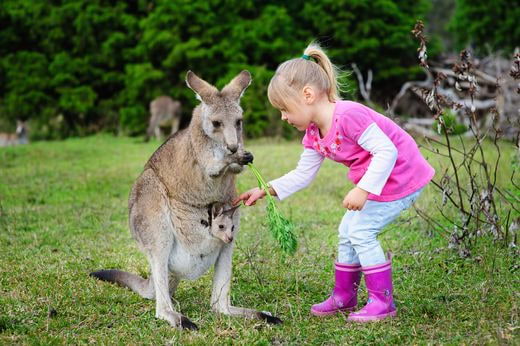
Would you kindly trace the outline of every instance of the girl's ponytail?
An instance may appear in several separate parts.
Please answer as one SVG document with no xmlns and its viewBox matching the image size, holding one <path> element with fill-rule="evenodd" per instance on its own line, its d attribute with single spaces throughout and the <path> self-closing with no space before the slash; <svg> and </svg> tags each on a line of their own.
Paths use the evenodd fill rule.
<svg viewBox="0 0 520 346">
<path fill-rule="evenodd" d="M 311 42 L 308 46 L 304 51 L 304 55 L 306 55 L 314 59 L 317 64 L 325 71 L 327 78 L 329 82 L 329 89 L 327 95 L 330 102 L 334 102 L 340 99 L 339 93 L 340 87 L 338 80 L 338 70 L 336 66 L 332 64 L 332 63 L 322 48 L 315 42 Z"/>
<path fill-rule="evenodd" d="M 333 65 L 323 49 L 317 43 L 313 42 L 305 49 L 303 56 L 286 61 L 278 66 L 275 74 L 271 80 L 268 87 L 268 96 L 269 100 L 273 106 L 279 109 L 286 109 L 289 104 L 293 103 L 297 99 L 300 92 L 305 85 L 313 85 L 320 92 L 325 94 L 330 102 L 334 102 L 340 99 L 341 83 L 338 81 L 339 69 Z"/>
</svg>

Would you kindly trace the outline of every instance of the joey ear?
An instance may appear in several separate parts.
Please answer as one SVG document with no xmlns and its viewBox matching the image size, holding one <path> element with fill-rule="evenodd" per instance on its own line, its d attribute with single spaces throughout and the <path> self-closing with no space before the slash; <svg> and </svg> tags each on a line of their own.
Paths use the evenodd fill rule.
<svg viewBox="0 0 520 346">
<path fill-rule="evenodd" d="M 196 94 L 198 99 L 204 102 L 207 102 L 207 100 L 211 95 L 215 94 L 219 91 L 213 86 L 199 77 L 192 71 L 188 71 L 186 75 L 186 83 L 189 88 L 193 90 Z"/>
<path fill-rule="evenodd" d="M 214 203 L 212 206 L 212 215 L 213 219 L 214 219 L 219 216 L 223 213 L 223 205 L 219 203 Z"/>
<path fill-rule="evenodd" d="M 250 85 L 252 80 L 251 74 L 248 70 L 243 70 L 231 81 L 222 89 L 222 93 L 229 96 L 234 99 L 239 100 L 242 96 L 246 88 Z"/>
<path fill-rule="evenodd" d="M 238 205 L 234 207 L 224 211 L 222 212 L 225 213 L 227 215 L 231 215 L 231 217 L 234 216 L 235 212 L 237 211 L 240 206 L 241 205 Z"/>
</svg>

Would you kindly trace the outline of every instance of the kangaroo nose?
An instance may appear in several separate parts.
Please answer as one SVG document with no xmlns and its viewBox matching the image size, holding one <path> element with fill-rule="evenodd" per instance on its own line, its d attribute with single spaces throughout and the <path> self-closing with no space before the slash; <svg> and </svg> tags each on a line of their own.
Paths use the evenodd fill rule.
<svg viewBox="0 0 520 346">
<path fill-rule="evenodd" d="M 236 153 L 238 149 L 238 145 L 228 145 L 228 149 L 233 153 Z"/>
</svg>

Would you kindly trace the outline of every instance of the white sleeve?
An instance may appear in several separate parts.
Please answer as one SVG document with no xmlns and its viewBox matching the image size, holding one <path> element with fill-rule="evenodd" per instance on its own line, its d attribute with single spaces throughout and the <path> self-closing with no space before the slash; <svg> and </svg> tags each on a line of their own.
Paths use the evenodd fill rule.
<svg viewBox="0 0 520 346">
<path fill-rule="evenodd" d="M 366 172 L 358 183 L 357 186 L 364 190 L 379 196 L 390 175 L 394 167 L 398 155 L 398 151 L 394 144 L 378 126 L 374 123 L 371 123 L 359 138 L 358 143 L 362 148 L 368 151 L 372 154 L 372 159 Z"/>
<path fill-rule="evenodd" d="M 314 179 L 322 164 L 324 157 L 314 150 L 306 148 L 301 155 L 296 168 L 283 176 L 279 178 L 269 182 L 271 186 L 276 192 L 278 199 L 282 200 L 288 197 L 292 194 L 308 186 Z"/>
</svg>

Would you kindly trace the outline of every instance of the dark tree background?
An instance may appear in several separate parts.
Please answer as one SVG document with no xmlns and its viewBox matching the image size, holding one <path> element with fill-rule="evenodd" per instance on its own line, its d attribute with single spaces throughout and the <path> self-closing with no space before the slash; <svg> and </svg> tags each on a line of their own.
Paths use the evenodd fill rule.
<svg viewBox="0 0 520 346">
<path fill-rule="evenodd" d="M 507 56 L 511 57 L 515 48 L 520 46 L 520 2 L 516 0 L 496 0 L 492 1 L 478 0 L 455 0 L 456 6 L 455 12 L 449 27 L 451 32 L 453 32 L 457 43 L 457 48 L 461 49 L 468 44 L 481 54 L 487 54 L 490 52 L 498 52 Z"/>
<path fill-rule="evenodd" d="M 266 95 L 267 84 L 278 64 L 290 58 L 299 56 L 310 41 L 316 39 L 322 43 L 335 63 L 347 70 L 353 61 L 365 72 L 371 68 L 374 73 L 373 98 L 384 106 L 405 80 L 420 78 L 416 60 L 416 43 L 409 34 L 417 18 L 425 20 L 431 9 L 427 0 L 400 1 L 384 0 L 362 1 L 357 0 L 285 1 L 234 0 L 222 1 L 156 0 L 116 1 L 88 0 L 55 1 L 33 0 L 1 0 L 0 5 L 0 127 L 14 126 L 16 118 L 30 119 L 32 134 L 34 138 L 60 138 L 103 131 L 136 135 L 144 133 L 148 116 L 148 104 L 156 96 L 166 94 L 182 101 L 185 124 L 189 119 L 190 111 L 197 101 L 184 82 L 186 70 L 193 70 L 203 78 L 220 87 L 242 69 L 251 70 L 254 80 L 242 101 L 245 112 L 246 136 L 280 135 L 291 136 L 291 130 L 278 121 L 279 113 L 270 107 Z M 483 45 L 487 41 L 502 49 L 510 49 L 519 37 L 515 19 L 520 17 L 517 5 L 514 11 L 500 11 L 483 0 L 476 11 L 468 1 L 459 0 L 452 25 L 461 44 L 468 43 Z M 484 24 L 487 19 L 478 19 L 482 25 L 475 24 L 472 15 L 485 17 L 498 15 L 506 26 L 498 23 L 492 28 Z M 351 80 L 351 89 L 344 97 L 356 98 L 356 82 Z M 441 48 L 433 39 L 430 55 L 435 55 Z M 505 8 L 506 1 L 498 1 Z"/>
</svg>

